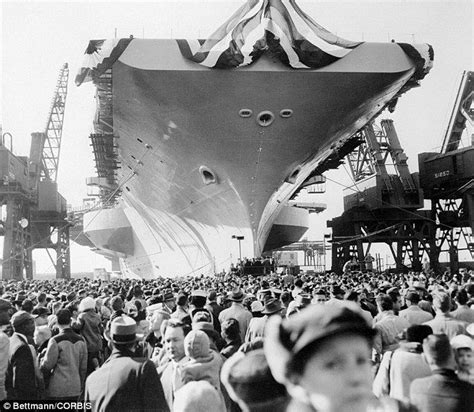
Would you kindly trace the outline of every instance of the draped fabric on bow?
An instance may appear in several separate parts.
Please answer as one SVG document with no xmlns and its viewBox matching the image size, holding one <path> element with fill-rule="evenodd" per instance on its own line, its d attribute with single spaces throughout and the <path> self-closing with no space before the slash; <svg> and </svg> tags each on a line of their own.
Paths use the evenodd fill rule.
<svg viewBox="0 0 474 412">
<path fill-rule="evenodd" d="M 320 68 L 334 62 L 343 57 L 362 43 L 345 40 L 329 32 L 301 10 L 294 0 L 249 0 L 215 32 L 206 40 L 176 40 L 184 57 L 207 67 L 225 69 L 248 65 L 252 63 L 264 53 L 268 51 L 279 58 L 285 64 L 296 69 Z"/>
</svg>

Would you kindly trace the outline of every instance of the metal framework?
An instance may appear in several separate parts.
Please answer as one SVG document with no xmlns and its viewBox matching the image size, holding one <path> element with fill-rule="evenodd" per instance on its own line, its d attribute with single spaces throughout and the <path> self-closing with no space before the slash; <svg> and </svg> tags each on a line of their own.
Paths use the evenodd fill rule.
<svg viewBox="0 0 474 412">
<path fill-rule="evenodd" d="M 407 163 L 407 158 L 402 148 L 392 120 L 381 120 L 380 128 L 371 122 L 356 135 L 362 143 L 347 155 L 347 160 L 355 185 L 347 190 L 344 200 L 345 212 L 341 216 L 327 223 L 333 229 L 332 250 L 332 270 L 340 272 L 346 262 L 355 257 L 361 270 L 367 270 L 366 263 L 373 243 L 385 243 L 389 247 L 398 270 L 407 270 L 408 264 L 417 269 L 421 268 L 421 261 L 424 254 L 432 255 L 433 242 L 430 243 L 430 236 L 434 236 L 434 224 L 430 219 L 429 212 L 416 212 L 423 204 L 417 180 L 410 173 Z"/>
<path fill-rule="evenodd" d="M 68 64 L 64 63 L 60 71 L 49 113 L 45 132 L 32 133 L 30 157 L 18 157 L 5 147 L 3 135 L 0 150 L 1 159 L 0 168 L 0 176 L 3 184 L 0 188 L 0 206 L 6 210 L 6 218 L 0 225 L 0 234 L 4 239 L 2 278 L 19 280 L 33 277 L 32 254 L 33 249 L 46 249 L 55 268 L 57 278 L 70 278 L 69 224 L 67 220 L 66 201 L 58 192 L 56 182 L 58 170 L 62 132 L 69 74 Z M 51 256 L 50 249 L 56 249 L 56 260 Z M 53 242 L 53 234 L 58 236 Z"/>
<path fill-rule="evenodd" d="M 2 278 L 5 280 L 21 280 L 25 277 L 31 280 L 33 271 L 32 264 L 32 243 L 30 230 L 30 226 L 25 224 L 30 218 L 30 200 L 28 195 L 18 183 L 14 182 L 6 183 L 4 181 L 0 188 L 0 206 L 6 207 L 6 219 L 0 222 L 0 235 L 4 237 L 2 271 Z"/>
<path fill-rule="evenodd" d="M 69 74 L 68 64 L 66 62 L 62 67 L 58 78 L 48 117 L 47 124 L 45 131 L 46 138 L 44 142 L 42 153 L 42 164 L 41 177 L 49 179 L 56 183 L 59 164 L 59 160 L 65 107 Z"/>
</svg>

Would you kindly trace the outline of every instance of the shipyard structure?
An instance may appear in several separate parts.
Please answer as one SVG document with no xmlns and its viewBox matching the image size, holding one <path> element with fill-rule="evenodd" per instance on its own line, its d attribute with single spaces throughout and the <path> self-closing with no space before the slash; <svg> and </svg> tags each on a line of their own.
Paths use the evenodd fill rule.
<svg viewBox="0 0 474 412">
<path fill-rule="evenodd" d="M 88 181 L 99 189 L 100 207 L 83 214 L 83 242 L 113 260 L 123 274 L 144 278 L 214 273 L 228 266 L 240 256 L 258 256 L 299 240 L 308 228 L 308 214 L 318 206 L 294 202 L 298 194 L 320 181 L 321 173 L 361 143 L 355 134 L 386 108 L 394 110 L 397 100 L 427 76 L 433 62 L 433 49 L 425 44 L 352 42 L 332 34 L 318 24 L 293 1 L 277 0 L 254 1 L 250 0 L 206 40 L 161 40 L 129 38 L 91 41 L 87 47 L 83 66 L 76 78 L 76 85 L 92 80 L 96 88 L 97 110 L 91 137 L 98 175 Z"/>
</svg>

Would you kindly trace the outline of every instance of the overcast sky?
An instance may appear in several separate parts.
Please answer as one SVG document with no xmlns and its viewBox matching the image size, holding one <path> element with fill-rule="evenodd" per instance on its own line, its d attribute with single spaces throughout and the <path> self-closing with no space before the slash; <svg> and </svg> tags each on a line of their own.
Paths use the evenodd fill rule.
<svg viewBox="0 0 474 412">
<path fill-rule="evenodd" d="M 86 177 L 94 175 L 93 155 L 89 143 L 94 108 L 93 88 L 89 83 L 77 88 L 73 81 L 89 39 L 100 39 L 130 36 L 152 38 L 206 38 L 244 2 L 190 0 L 185 1 L 121 2 L 73 2 L 67 1 L 51 2 L 37 1 L 1 1 L 2 40 L 1 45 L 2 102 L 0 116 L 3 132 L 10 132 L 14 137 L 13 150 L 16 155 L 29 155 L 30 133 L 45 130 L 47 117 L 60 67 L 65 62 L 69 62 L 70 72 L 69 92 L 67 99 L 58 182 L 61 194 L 74 206 L 79 206 L 87 195 Z M 425 151 L 439 151 L 458 83 L 463 70 L 473 70 L 473 28 L 472 2 L 458 0 L 442 2 L 420 1 L 377 1 L 357 2 L 325 1 L 298 1 L 299 5 L 320 24 L 329 30 L 349 40 L 423 42 L 431 43 L 435 52 L 434 68 L 418 89 L 414 89 L 401 98 L 393 118 L 402 144 L 408 156 L 411 171 L 417 171 L 417 153 Z M 321 197 L 316 201 L 328 203 L 328 211 L 313 219 L 315 224 L 308 237 L 317 240 L 322 239 L 323 222 L 342 213 L 342 193 L 339 185 L 328 186 L 332 199 Z M 72 271 L 91 270 L 95 267 L 109 266 L 104 259 L 74 245 L 72 249 Z M 38 272 L 52 271 L 51 263 L 35 252 Z M 350 183 L 343 169 L 327 176 L 343 184 Z"/>
</svg>

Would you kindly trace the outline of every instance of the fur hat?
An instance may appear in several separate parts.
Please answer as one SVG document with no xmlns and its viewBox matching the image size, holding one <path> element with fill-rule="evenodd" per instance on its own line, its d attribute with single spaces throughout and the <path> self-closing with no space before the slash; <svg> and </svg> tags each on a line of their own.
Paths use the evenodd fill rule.
<svg viewBox="0 0 474 412">
<path fill-rule="evenodd" d="M 84 298 L 83 298 L 80 303 L 78 308 L 79 312 L 83 312 L 88 310 L 95 309 L 96 305 L 95 301 L 92 297 L 88 296 Z"/>
<path fill-rule="evenodd" d="M 204 361 L 204 362 L 213 357 L 210 351 L 210 343 L 209 339 L 207 335 L 204 331 L 200 330 L 191 330 L 186 336 L 184 340 L 184 347 L 186 355 L 192 359 L 198 359 Z"/>
</svg>

